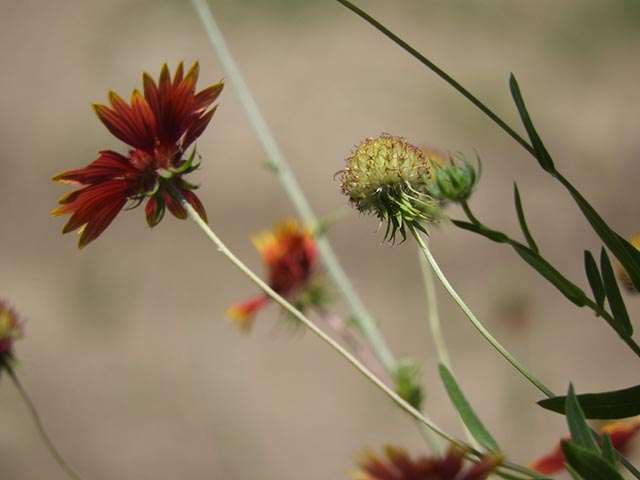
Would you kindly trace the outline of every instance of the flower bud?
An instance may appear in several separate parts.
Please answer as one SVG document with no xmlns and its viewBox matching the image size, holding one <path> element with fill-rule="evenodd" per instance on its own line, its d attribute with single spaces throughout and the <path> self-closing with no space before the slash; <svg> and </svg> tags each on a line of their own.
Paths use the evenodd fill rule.
<svg viewBox="0 0 640 480">
<path fill-rule="evenodd" d="M 412 145 L 402 138 L 383 133 L 379 138 L 369 138 L 362 142 L 347 160 L 347 168 L 339 172 L 341 181 L 341 190 L 349 199 L 352 204 L 359 212 L 376 215 L 382 223 L 386 223 L 385 239 L 393 243 L 398 231 L 404 240 L 406 236 L 406 225 L 425 231 L 422 222 L 432 223 L 437 221 L 439 216 L 438 202 L 431 194 L 428 187 L 433 180 L 433 168 L 420 149 Z"/>
<path fill-rule="evenodd" d="M 462 153 L 451 154 L 446 161 L 441 156 L 433 157 L 427 152 L 425 152 L 431 164 L 434 173 L 431 188 L 431 192 L 433 196 L 444 202 L 448 201 L 455 202 L 465 202 L 470 197 L 479 178 L 479 174 L 476 170 Z M 478 161 L 480 166 L 480 160 L 478 156 Z M 482 169 L 478 168 L 478 172 Z"/>
</svg>

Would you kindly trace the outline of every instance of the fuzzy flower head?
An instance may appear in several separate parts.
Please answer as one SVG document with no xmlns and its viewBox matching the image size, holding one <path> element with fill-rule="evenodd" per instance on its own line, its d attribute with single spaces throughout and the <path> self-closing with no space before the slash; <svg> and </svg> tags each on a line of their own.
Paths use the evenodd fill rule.
<svg viewBox="0 0 640 480">
<path fill-rule="evenodd" d="M 385 239 L 393 243 L 399 231 L 403 241 L 406 237 L 406 224 L 424 231 L 423 222 L 436 222 L 439 216 L 438 202 L 429 191 L 429 186 L 433 176 L 433 168 L 420 149 L 412 145 L 402 138 L 383 133 L 379 138 L 368 138 L 359 145 L 348 159 L 346 168 L 339 172 L 341 183 L 341 190 L 349 199 L 352 204 L 359 212 L 376 215 L 382 223 L 386 223 Z"/>
<path fill-rule="evenodd" d="M 113 135 L 131 147 L 126 156 L 110 150 L 101 151 L 97 159 L 84 168 L 65 171 L 55 176 L 52 180 L 79 187 L 65 195 L 59 201 L 60 206 L 51 213 L 55 216 L 71 215 L 62 233 L 78 230 L 80 234 L 79 249 L 98 237 L 129 202 L 134 208 L 146 200 L 145 211 L 148 225 L 152 227 L 160 223 L 167 208 L 177 218 L 184 219 L 188 215 L 180 202 L 182 196 L 206 220 L 205 209 L 193 191 L 196 187 L 182 178 L 197 168 L 195 148 L 187 156 L 187 151 L 208 125 L 217 107 L 210 108 L 222 90 L 223 82 L 218 83 L 196 93 L 195 88 L 200 69 L 197 61 L 185 75 L 182 62 L 178 66 L 172 80 L 167 64 L 162 67 L 158 83 L 146 72 L 143 76 L 143 94 L 134 89 L 129 104 L 114 92 L 109 93 L 109 106 L 98 104 L 92 105 L 99 119 Z"/>
<path fill-rule="evenodd" d="M 0 300 L 0 369 L 12 363 L 13 361 L 13 345 L 14 341 L 22 336 L 23 332 L 23 327 L 16 312 L 5 303 L 4 301 Z"/>
<path fill-rule="evenodd" d="M 318 283 L 314 281 L 318 255 L 316 242 L 311 232 L 305 228 L 301 227 L 294 219 L 276 225 L 273 231 L 267 231 L 255 236 L 253 240 L 254 245 L 260 254 L 266 266 L 268 277 L 267 283 L 275 292 L 293 302 L 300 309 L 321 303 L 324 297 L 321 292 L 317 291 Z M 267 304 L 270 299 L 267 295 L 263 294 L 231 307 L 226 314 L 245 331 L 250 330 L 256 312 Z"/>
<path fill-rule="evenodd" d="M 353 474 L 354 480 L 485 480 L 500 464 L 503 458 L 498 455 L 488 455 L 482 458 L 479 462 L 465 469 L 463 455 L 461 451 L 451 448 L 444 457 L 419 457 L 413 460 L 405 450 L 393 447 L 385 447 L 386 459 L 380 458 L 373 452 L 367 452 L 359 463 L 361 470 Z"/>
</svg>

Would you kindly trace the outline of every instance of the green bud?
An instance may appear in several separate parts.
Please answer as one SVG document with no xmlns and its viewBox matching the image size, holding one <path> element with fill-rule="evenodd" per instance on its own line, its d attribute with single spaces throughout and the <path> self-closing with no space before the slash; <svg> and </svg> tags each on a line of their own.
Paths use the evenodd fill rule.
<svg viewBox="0 0 640 480">
<path fill-rule="evenodd" d="M 431 159 L 434 175 L 431 181 L 431 191 L 433 196 L 444 202 L 448 201 L 457 202 L 464 202 L 470 197 L 476 184 L 479 179 L 479 174 L 473 166 L 462 153 L 457 153 L 449 156 L 448 160 L 444 161 L 434 161 Z M 479 172 L 481 166 L 479 157 L 478 156 Z"/>
<path fill-rule="evenodd" d="M 424 394 L 420 382 L 421 368 L 411 357 L 402 357 L 399 361 L 392 375 L 394 384 L 394 388 L 397 394 L 415 408 L 419 410 L 424 399 Z"/>
</svg>

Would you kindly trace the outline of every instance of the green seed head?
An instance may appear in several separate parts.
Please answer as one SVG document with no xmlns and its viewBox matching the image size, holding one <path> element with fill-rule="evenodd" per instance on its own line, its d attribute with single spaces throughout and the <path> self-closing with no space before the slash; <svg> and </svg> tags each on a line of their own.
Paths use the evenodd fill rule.
<svg viewBox="0 0 640 480">
<path fill-rule="evenodd" d="M 434 199 L 429 190 L 433 175 L 432 168 L 422 151 L 402 138 L 383 133 L 379 138 L 369 138 L 362 142 L 347 160 L 347 168 L 339 172 L 341 179 L 341 189 L 356 209 L 363 213 L 376 215 L 386 226 L 385 238 L 393 244 L 397 231 L 401 234 L 403 241 L 406 237 L 406 224 L 424 231 L 423 222 L 431 223 L 437 221 L 439 216 L 438 201 Z"/>
</svg>

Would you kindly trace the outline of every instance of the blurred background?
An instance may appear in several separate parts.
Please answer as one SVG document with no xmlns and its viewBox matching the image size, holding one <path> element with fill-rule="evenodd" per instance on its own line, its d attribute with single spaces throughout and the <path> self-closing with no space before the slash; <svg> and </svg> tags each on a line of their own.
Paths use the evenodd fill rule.
<svg viewBox="0 0 640 480">
<path fill-rule="evenodd" d="M 89 164 L 101 149 L 127 150 L 96 119 L 90 104 L 106 101 L 109 89 L 127 97 L 147 70 L 156 78 L 162 64 L 201 61 L 200 89 L 219 80 L 224 74 L 188 1 L 163 0 L 57 1 L 0 2 L 0 200 L 2 204 L 0 239 L 0 296 L 10 302 L 26 319 L 26 335 L 16 346 L 20 375 L 56 445 L 84 479 L 347 479 L 361 450 L 393 443 L 416 454 L 429 452 L 414 423 L 313 335 L 283 330 L 277 307 L 261 313 L 250 335 L 243 335 L 223 317 L 227 306 L 256 294 L 256 288 L 219 255 L 192 223 L 168 216 L 154 231 L 146 227 L 143 209 L 123 212 L 96 242 L 78 252 L 75 234 L 59 234 L 66 220 L 48 215 L 67 188 L 50 182 L 56 172 Z M 512 198 L 513 182 L 517 180 L 531 227 L 543 253 L 566 275 L 588 290 L 582 267 L 582 250 L 599 251 L 601 245 L 564 190 L 503 132 L 419 63 L 336 2 L 328 0 L 217 0 L 210 2 L 245 78 L 318 216 L 345 213 L 328 237 L 396 355 L 413 355 L 423 366 L 427 413 L 455 436 L 463 433 L 439 382 L 414 243 L 384 246 L 375 218 L 361 217 L 349 209 L 333 176 L 360 140 L 386 132 L 406 137 L 414 143 L 483 157 L 484 172 L 471 206 L 484 223 L 519 236 Z M 638 124 L 640 105 L 637 95 L 640 10 L 636 1 L 562 0 L 554 3 L 493 1 L 362 0 L 363 7 L 454 76 L 522 132 L 508 90 L 508 75 L 514 71 L 540 132 L 561 169 L 621 235 L 638 233 Z M 572 380 L 579 392 L 617 389 L 637 383 L 637 359 L 591 311 L 574 307 L 507 249 L 445 224 L 432 229 L 432 249 L 451 281 L 484 323 L 531 371 L 555 391 L 564 392 Z M 227 84 L 212 124 L 198 142 L 203 168 L 193 176 L 214 229 L 249 266 L 264 271 L 249 236 L 295 214 L 271 172 L 231 86 Z M 440 306 L 455 372 L 463 389 L 512 461 L 525 463 L 550 449 L 566 431 L 563 419 L 534 405 L 542 397 L 490 348 L 440 289 Z M 0 477 L 8 479 L 65 479 L 39 439 L 25 408 L 7 377 L 0 381 Z M 637 317 L 639 299 L 629 298 L 629 310 Z M 334 311 L 345 315 L 345 306 L 337 301 Z"/>
</svg>

